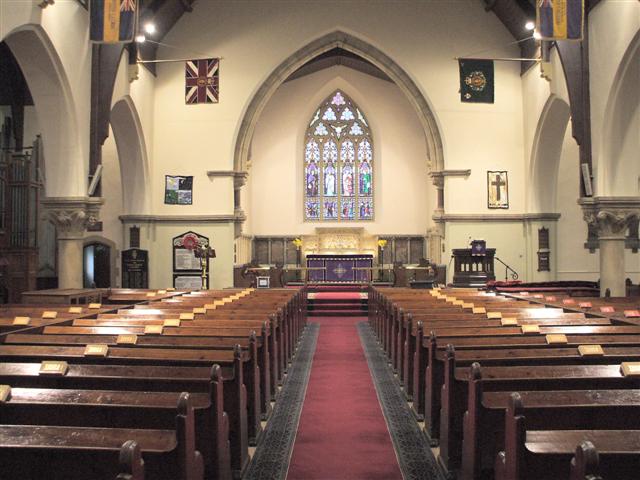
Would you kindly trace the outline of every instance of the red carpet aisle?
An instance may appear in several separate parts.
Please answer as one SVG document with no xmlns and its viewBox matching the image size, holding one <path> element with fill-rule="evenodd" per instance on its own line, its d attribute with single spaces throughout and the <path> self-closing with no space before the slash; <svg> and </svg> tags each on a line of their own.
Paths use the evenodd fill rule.
<svg viewBox="0 0 640 480">
<path fill-rule="evenodd" d="M 402 478 L 393 447 L 370 374 L 355 324 L 365 319 L 361 317 L 325 317 L 309 319 L 321 324 L 318 342 L 297 435 L 288 473 L 288 480 L 395 479 Z"/>
</svg>

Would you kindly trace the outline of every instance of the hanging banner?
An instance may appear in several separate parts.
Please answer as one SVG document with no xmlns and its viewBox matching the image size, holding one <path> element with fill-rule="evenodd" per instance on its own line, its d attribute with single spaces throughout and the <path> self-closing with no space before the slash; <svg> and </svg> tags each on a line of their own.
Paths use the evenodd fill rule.
<svg viewBox="0 0 640 480">
<path fill-rule="evenodd" d="M 135 35 L 138 15 L 137 0 L 90 0 L 90 41 L 96 43 L 126 43 L 133 42 Z"/>
<path fill-rule="evenodd" d="M 538 0 L 536 6 L 537 31 L 539 32 L 543 40 L 582 40 L 583 36 L 584 6 L 584 0 Z"/>
</svg>

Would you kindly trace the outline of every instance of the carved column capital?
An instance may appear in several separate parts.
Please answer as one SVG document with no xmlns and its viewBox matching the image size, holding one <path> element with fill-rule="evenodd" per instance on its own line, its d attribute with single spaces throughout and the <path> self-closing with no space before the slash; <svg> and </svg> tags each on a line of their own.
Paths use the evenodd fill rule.
<svg viewBox="0 0 640 480">
<path fill-rule="evenodd" d="M 46 218 L 52 222 L 56 228 L 57 232 L 57 236 L 59 240 L 82 239 L 88 225 L 96 223 L 98 220 L 100 207 L 103 203 L 103 198 L 77 197 L 49 197 L 42 200 L 43 211 Z"/>
<path fill-rule="evenodd" d="M 640 197 L 596 197 L 592 198 L 583 198 L 578 201 L 583 210 L 583 218 L 587 223 L 597 234 L 599 239 L 624 239 L 631 222 L 640 218 Z"/>
</svg>

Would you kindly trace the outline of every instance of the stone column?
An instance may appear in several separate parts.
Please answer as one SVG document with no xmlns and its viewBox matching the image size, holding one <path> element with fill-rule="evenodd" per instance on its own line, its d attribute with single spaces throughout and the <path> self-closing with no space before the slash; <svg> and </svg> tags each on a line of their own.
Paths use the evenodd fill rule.
<svg viewBox="0 0 640 480">
<path fill-rule="evenodd" d="M 41 201 L 47 219 L 51 221 L 56 228 L 58 251 L 58 288 L 62 289 L 77 288 L 83 288 L 83 240 L 87 225 L 97 222 L 100 205 L 104 202 L 101 198 L 75 197 L 53 198 L 49 197 Z"/>
<path fill-rule="evenodd" d="M 582 206 L 584 218 L 591 228 L 597 233 L 600 252 L 600 294 L 604 297 L 608 289 L 612 297 L 625 296 L 625 264 L 624 260 L 625 254 L 625 243 L 626 233 L 631 222 L 640 216 L 640 197 L 596 197 L 579 199 L 578 203 Z"/>
</svg>

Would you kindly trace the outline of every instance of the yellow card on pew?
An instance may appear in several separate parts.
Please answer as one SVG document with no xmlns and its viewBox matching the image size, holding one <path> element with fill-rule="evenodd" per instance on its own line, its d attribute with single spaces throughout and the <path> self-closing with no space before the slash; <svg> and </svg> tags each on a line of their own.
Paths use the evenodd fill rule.
<svg viewBox="0 0 640 480">
<path fill-rule="evenodd" d="M 29 325 L 31 319 L 27 316 L 16 316 L 13 321 L 13 325 L 19 325 L 24 326 Z"/>
<path fill-rule="evenodd" d="M 82 307 L 70 307 L 68 311 L 68 313 L 75 314 L 81 314 L 82 312 Z"/>
<path fill-rule="evenodd" d="M 462 306 L 464 305 L 464 301 L 462 300 L 457 300 L 453 302 L 453 304 L 458 306 Z"/>
<path fill-rule="evenodd" d="M 578 345 L 578 351 L 581 356 L 603 356 L 604 352 L 601 345 Z"/>
<path fill-rule="evenodd" d="M 467 309 L 472 309 L 474 308 L 474 304 L 472 303 L 467 303 L 463 302 L 462 304 L 462 308 Z"/>
<path fill-rule="evenodd" d="M 161 335 L 163 331 L 163 325 L 146 325 L 144 329 L 144 334 L 147 335 Z"/>
<path fill-rule="evenodd" d="M 434 290 L 430 290 L 429 293 L 430 295 L 435 297 L 436 296 L 440 294 L 438 292 Z"/>
<path fill-rule="evenodd" d="M 65 361 L 42 361 L 39 371 L 39 375 L 56 375 L 63 376 L 67 374 L 68 368 L 68 363 Z"/>
<path fill-rule="evenodd" d="M 206 314 L 206 308 L 202 307 L 195 307 L 197 308 L 193 308 L 193 313 L 196 314 Z"/>
<path fill-rule="evenodd" d="M 562 334 L 548 334 L 550 335 L 546 335 L 546 340 L 547 344 L 551 345 L 554 344 L 567 344 L 568 342 L 566 335 Z"/>
<path fill-rule="evenodd" d="M 180 327 L 181 322 L 180 319 L 165 319 L 163 322 L 163 326 L 166 327 Z"/>
<path fill-rule="evenodd" d="M 105 357 L 107 356 L 109 347 L 105 344 L 89 344 L 85 346 L 84 356 L 96 356 Z"/>
<path fill-rule="evenodd" d="M 56 319 L 58 314 L 56 311 L 45 311 L 44 313 L 43 311 L 42 318 L 45 319 Z"/>
<path fill-rule="evenodd" d="M 449 303 L 453 303 L 457 300 L 456 297 L 445 297 L 446 302 Z"/>
<path fill-rule="evenodd" d="M 640 362 L 621 362 L 621 373 L 625 376 L 630 376 L 635 377 L 640 376 Z"/>
<path fill-rule="evenodd" d="M 194 320 L 195 316 L 196 315 L 192 312 L 190 313 L 180 313 L 179 319 L 182 320 Z"/>
<path fill-rule="evenodd" d="M 101 303 L 90 303 L 88 306 L 88 308 L 93 310 L 102 308 L 101 307 Z"/>
<path fill-rule="evenodd" d="M 172 292 L 176 290 L 175 287 L 169 287 L 165 290 L 167 290 L 167 292 Z"/>
<path fill-rule="evenodd" d="M 472 310 L 473 313 L 476 314 L 482 314 L 486 313 L 486 308 L 484 307 L 473 307 Z"/>
<path fill-rule="evenodd" d="M 137 342 L 137 335 L 133 334 L 122 334 L 117 336 L 116 343 L 119 344 L 126 344 L 135 345 Z"/>
<path fill-rule="evenodd" d="M 215 300 L 213 304 L 215 306 L 222 306 L 226 303 L 223 301 L 219 300 Z"/>
<path fill-rule="evenodd" d="M 161 289 L 163 290 L 159 290 L 158 289 L 157 294 L 162 295 L 166 294 L 167 292 L 167 290 Z"/>
<path fill-rule="evenodd" d="M 10 399 L 11 393 L 11 387 L 8 385 L 0 385 L 0 403 L 4 403 L 8 400 Z"/>
<path fill-rule="evenodd" d="M 531 334 L 540 333 L 540 330 L 539 325 L 521 325 L 521 330 L 523 334 Z"/>
<path fill-rule="evenodd" d="M 490 319 L 498 319 L 502 318 L 502 313 L 500 312 L 487 312 L 487 318 Z"/>
<path fill-rule="evenodd" d="M 518 322 L 517 318 L 513 317 L 504 317 L 506 318 L 501 318 L 501 326 L 518 326 Z"/>
<path fill-rule="evenodd" d="M 214 310 L 216 309 L 216 305 L 214 304 L 205 304 L 204 307 L 205 310 Z"/>
</svg>

